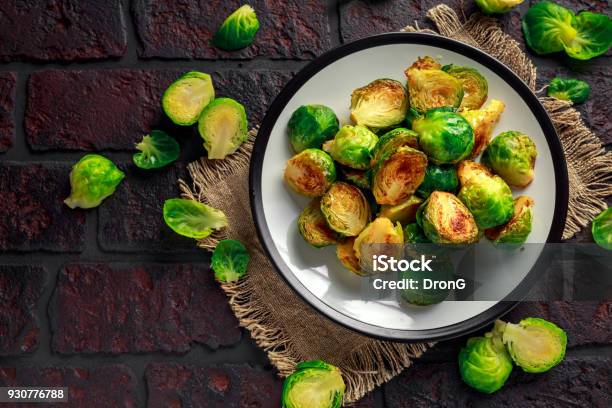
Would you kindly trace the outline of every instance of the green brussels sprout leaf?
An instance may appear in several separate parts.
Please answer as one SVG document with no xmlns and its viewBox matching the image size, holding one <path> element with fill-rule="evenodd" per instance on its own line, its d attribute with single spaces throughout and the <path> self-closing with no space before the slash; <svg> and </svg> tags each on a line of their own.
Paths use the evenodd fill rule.
<svg viewBox="0 0 612 408">
<path fill-rule="evenodd" d="M 592 235 L 596 243 L 603 248 L 608 250 L 612 250 L 612 207 L 609 207 L 604 211 L 597 216 L 593 221 L 592 226 Z"/>
<path fill-rule="evenodd" d="M 79 207 L 85 209 L 97 207 L 106 198 L 113 194 L 116 188 L 126 175 L 117 168 L 113 162 L 102 156 L 95 154 L 88 154 L 81 158 L 72 168 L 70 175 L 71 193 L 69 197 L 64 200 L 65 204 L 72 209 Z"/>
<path fill-rule="evenodd" d="M 165 223 L 174 231 L 179 234 L 191 238 L 198 239 L 202 239 L 211 235 L 213 231 L 221 229 L 227 226 L 227 219 L 225 215 L 222 211 L 193 200 L 174 198 L 165 201 L 163 208 L 163 215 Z"/>
<path fill-rule="evenodd" d="M 231 51 L 240 49 L 251 45 L 257 32 L 261 27 L 254 9 L 249 5 L 243 5 L 226 18 L 214 35 L 212 41 L 215 46 L 221 49 Z"/>
<path fill-rule="evenodd" d="M 288 123 L 288 133 L 289 139 L 295 152 L 298 153 L 308 148 L 316 148 L 320 149 L 325 141 L 333 138 L 339 129 L 339 122 L 337 117 L 331 108 L 323 105 L 303 105 L 294 111 Z"/>
<path fill-rule="evenodd" d="M 282 408 L 341 408 L 342 402 L 345 390 L 345 385 L 340 370 L 336 367 L 319 360 L 299 363 L 294 372 L 284 380 L 282 391 Z"/>
<path fill-rule="evenodd" d="M 247 119 L 245 110 L 243 105 L 232 99 L 228 98 L 217 98 L 208 105 L 203 111 L 198 121 L 198 130 L 200 135 L 204 141 L 204 146 L 208 152 L 208 159 L 223 159 L 228 155 L 234 153 L 247 138 Z"/>
<path fill-rule="evenodd" d="M 210 74 L 193 71 L 186 73 L 180 77 L 167 88 L 162 97 L 162 107 L 167 116 L 177 125 L 188 126 L 197 122 L 200 115 L 204 109 L 215 97 L 215 93 Z"/>
<path fill-rule="evenodd" d="M 143 136 L 143 140 L 135 145 L 140 152 L 133 155 L 133 161 L 138 168 L 147 169 L 161 168 L 177 160 L 180 154 L 180 148 L 175 139 L 169 136 L 164 131 L 153 130 L 150 135 Z"/>
<path fill-rule="evenodd" d="M 248 265 L 250 260 L 250 256 L 244 245 L 240 241 L 229 239 L 218 242 L 211 259 L 211 266 L 218 281 L 226 283 L 233 283 L 237 281 L 246 274 Z"/>
<path fill-rule="evenodd" d="M 525 0 L 475 0 L 475 2 L 482 12 L 486 14 L 500 14 L 505 13 L 509 11 L 513 8 L 522 3 Z"/>
<path fill-rule="evenodd" d="M 325 152 L 318 149 L 311 148 L 302 151 L 289 159 L 286 165 L 284 173 L 284 180 L 291 189 L 297 193 L 310 197 L 318 197 L 323 195 L 329 188 L 336 179 L 337 175 L 335 165 L 331 157 Z"/>
<path fill-rule="evenodd" d="M 570 78 L 565 78 L 555 77 L 550 83 L 547 89 L 547 95 L 561 100 L 570 101 L 574 103 L 582 103 L 588 98 L 590 91 L 590 85 L 586 82 L 581 80 Z"/>
</svg>

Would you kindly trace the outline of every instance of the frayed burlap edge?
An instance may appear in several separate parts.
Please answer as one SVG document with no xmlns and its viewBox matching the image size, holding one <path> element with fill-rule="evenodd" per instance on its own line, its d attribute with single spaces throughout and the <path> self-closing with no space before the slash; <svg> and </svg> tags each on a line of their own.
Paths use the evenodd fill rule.
<svg viewBox="0 0 612 408">
<path fill-rule="evenodd" d="M 568 211 L 562 239 L 569 239 L 589 223 L 598 213 L 607 208 L 606 198 L 612 194 L 612 152 L 606 152 L 600 140 L 584 123 L 579 112 L 574 109 L 571 103 L 547 97 L 540 97 L 540 101 L 548 112 L 557 132 L 565 153 L 567 165 L 569 185 Z M 459 40 L 480 49 L 499 60 L 515 72 L 531 89 L 535 91 L 537 71 L 517 42 L 508 35 L 503 32 L 497 20 L 477 13 L 473 14 L 463 23 L 455 11 L 446 5 L 438 5 L 428 11 L 427 15 L 436 25 L 438 32 L 426 29 L 419 29 L 418 25 L 405 27 L 402 31 L 432 33 Z"/>
</svg>

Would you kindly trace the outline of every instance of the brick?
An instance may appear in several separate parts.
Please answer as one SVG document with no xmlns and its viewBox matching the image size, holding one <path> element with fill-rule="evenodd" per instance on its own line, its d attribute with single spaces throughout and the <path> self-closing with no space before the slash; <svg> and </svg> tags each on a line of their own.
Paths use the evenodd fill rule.
<svg viewBox="0 0 612 408">
<path fill-rule="evenodd" d="M 270 372 L 244 364 L 239 365 L 229 364 L 208 367 L 170 363 L 154 363 L 147 366 L 145 375 L 148 393 L 148 408 L 167 407 L 221 407 L 234 408 L 243 407 L 273 408 L 280 407 L 281 381 Z"/>
<path fill-rule="evenodd" d="M 169 84 L 180 75 L 183 71 L 114 69 L 108 70 L 70 71 L 50 70 L 34 73 L 28 81 L 28 98 L 25 125 L 28 142 L 34 150 L 81 150 L 88 151 L 111 150 L 133 150 L 134 144 L 153 127 L 163 124 L 170 126 L 170 131 L 177 128 L 171 126 L 161 110 L 161 96 Z M 235 98 L 245 105 L 251 125 L 256 124 L 262 117 L 272 99 L 290 77 L 290 73 L 271 71 L 234 71 L 212 72 L 217 95 Z"/>
<path fill-rule="evenodd" d="M 17 78 L 15 73 L 5 72 L 0 74 L 0 152 L 6 152 L 13 144 L 15 126 L 14 121 L 14 114 L 16 91 L 16 84 Z"/>
<path fill-rule="evenodd" d="M 62 202 L 70 193 L 69 175 L 70 165 L 47 163 L 43 164 L 37 163 L 22 164 L 11 162 L 2 162 L 0 166 L 0 219 L 0 251 L 10 250 L 23 251 L 46 250 L 60 252 L 81 252 L 84 247 L 85 225 L 85 213 L 81 210 L 71 210 Z"/>
<path fill-rule="evenodd" d="M 436 406 L 443 407 L 463 407 L 467 406 L 476 408 L 578 406 L 601 407 L 609 407 L 612 397 L 609 385 L 610 365 L 612 361 L 611 357 L 587 357 L 583 358 L 566 358 L 561 364 L 544 374 L 528 374 L 516 367 L 504 387 L 492 395 L 484 394 L 470 388 L 461 380 L 456 363 L 416 364 L 385 385 L 385 401 L 387 407 L 400 408 L 406 407 L 415 408 Z"/>
<path fill-rule="evenodd" d="M 226 17 L 244 3 L 238 0 L 220 1 L 169 2 L 161 0 L 138 0 L 133 3 L 133 11 L 137 32 L 142 45 L 138 55 L 143 57 L 215 59 L 222 58 L 247 59 L 259 56 L 265 56 L 277 59 L 311 59 L 331 47 L 328 20 L 326 13 L 326 4 L 324 0 L 270 2 L 265 0 L 255 0 L 248 3 L 256 10 L 260 23 L 260 28 L 252 45 L 241 50 L 230 52 L 217 49 L 211 43 L 212 36 Z"/>
<path fill-rule="evenodd" d="M 44 288 L 45 278 L 45 272 L 42 267 L 21 265 L 17 266 L 0 265 L 0 356 L 10 356 L 33 352 L 38 346 L 39 327 L 35 312 Z"/>
<path fill-rule="evenodd" d="M 23 386 L 34 387 L 68 387 L 68 401 L 52 405 L 63 408 L 105 408 L 112 407 L 134 408 L 139 405 L 136 395 L 136 380 L 131 370 L 127 366 L 116 364 L 118 365 L 106 365 L 92 368 L 80 367 L 61 367 L 57 366 L 43 367 L 37 367 L 28 365 L 8 366 L 0 367 L 0 386 L 19 387 Z M 43 405 L 39 403 L 21 403 L 17 404 L 1 404 L 7 408 L 37 408 Z"/>
<path fill-rule="evenodd" d="M 65 354 L 102 352 L 107 353 L 146 352 L 158 351 L 176 353 L 189 352 L 192 343 L 202 343 L 212 348 L 235 344 L 241 339 L 241 333 L 236 319 L 232 314 L 226 298 L 214 280 L 212 272 L 205 265 L 149 264 L 139 266 L 111 264 L 71 264 L 62 268 L 59 274 L 57 286 L 50 303 L 49 312 L 53 336 L 52 345 L 54 351 Z"/>
<path fill-rule="evenodd" d="M 124 18 L 121 9 L 121 0 L 107 0 L 103 2 L 93 0 L 3 0 L 0 5 L 0 60 L 7 61 L 24 60 L 62 60 L 67 61 L 118 57 L 125 54 L 127 46 Z"/>
</svg>

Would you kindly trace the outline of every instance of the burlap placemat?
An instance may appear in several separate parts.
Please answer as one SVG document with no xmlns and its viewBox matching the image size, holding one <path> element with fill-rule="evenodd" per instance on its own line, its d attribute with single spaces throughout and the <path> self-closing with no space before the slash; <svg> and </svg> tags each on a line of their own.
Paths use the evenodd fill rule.
<svg viewBox="0 0 612 408">
<path fill-rule="evenodd" d="M 297 363 L 305 360 L 322 359 L 339 367 L 342 371 L 347 387 L 345 402 L 353 402 L 375 387 L 389 380 L 411 364 L 411 360 L 418 357 L 432 344 L 406 344 L 376 340 L 351 331 L 334 323 L 317 312 L 292 291 L 271 265 L 259 243 L 251 215 L 248 188 L 249 160 L 257 130 L 251 130 L 249 139 L 236 154 L 223 161 L 210 161 L 204 158 L 189 165 L 188 169 L 193 181 L 192 185 L 179 181 L 182 193 L 185 197 L 209 204 L 224 211 L 230 221 L 227 229 L 198 243 L 201 247 L 209 250 L 213 249 L 218 241 L 230 237 L 242 241 L 250 251 L 252 257 L 247 277 L 235 284 L 225 284 L 221 286 L 229 298 L 229 302 L 241 325 L 246 328 L 259 347 L 266 351 L 270 360 L 282 376 L 290 375 Z M 556 127 L 564 147 L 567 159 L 570 183 L 570 208 L 563 238 L 571 237 L 601 210 L 606 208 L 604 198 L 612 193 L 611 181 L 612 155 L 604 151 L 598 138 L 584 125 L 578 112 L 568 103 L 542 97 L 542 102 L 548 111 Z M 436 25 L 440 34 L 472 45 L 495 57 L 512 69 L 534 90 L 536 70 L 514 40 L 502 32 L 496 20 L 477 14 L 462 23 L 454 11 L 444 4 L 430 10 L 427 15 Z M 421 31 L 414 27 L 407 27 L 403 31 Z"/>
</svg>

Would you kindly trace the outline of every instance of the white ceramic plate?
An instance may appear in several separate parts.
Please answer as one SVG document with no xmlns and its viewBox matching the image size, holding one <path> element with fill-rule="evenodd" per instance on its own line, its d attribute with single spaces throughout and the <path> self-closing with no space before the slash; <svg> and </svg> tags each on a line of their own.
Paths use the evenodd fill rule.
<svg viewBox="0 0 612 408">
<path fill-rule="evenodd" d="M 538 149 L 534 183 L 519 192 L 535 199 L 533 230 L 527 242 L 542 243 L 560 240 L 567 207 L 567 174 L 563 152 L 551 122 L 542 106 L 525 84 L 500 62 L 470 46 L 438 36 L 410 33 L 394 33 L 367 38 L 335 49 L 313 61 L 292 79 L 272 105 L 261 126 L 251 164 L 251 194 L 253 214 L 262 241 L 271 259 L 287 282 L 308 302 L 327 316 L 346 326 L 373 336 L 408 341 L 441 339 L 456 336 L 483 326 L 509 310 L 515 302 L 477 301 L 447 301 L 427 307 L 407 307 L 394 301 L 362 301 L 362 279 L 345 270 L 336 258 L 334 247 L 315 249 L 304 242 L 297 232 L 296 219 L 309 200 L 293 193 L 285 186 L 282 177 L 285 164 L 292 154 L 286 131 L 288 121 L 293 111 L 303 104 L 323 104 L 333 108 L 343 125 L 349 123 L 349 108 L 351 91 L 378 78 L 393 78 L 405 83 L 404 70 L 420 56 L 430 55 L 443 63 L 475 67 L 488 80 L 490 98 L 501 99 L 507 106 L 493 134 L 509 130 L 519 130 L 531 136 Z M 523 282 L 541 255 L 537 245 L 519 255 L 510 252 L 500 253 L 492 251 L 490 255 L 479 258 L 480 268 L 495 269 L 496 280 L 490 281 L 481 290 L 503 287 L 510 291 Z"/>
</svg>

